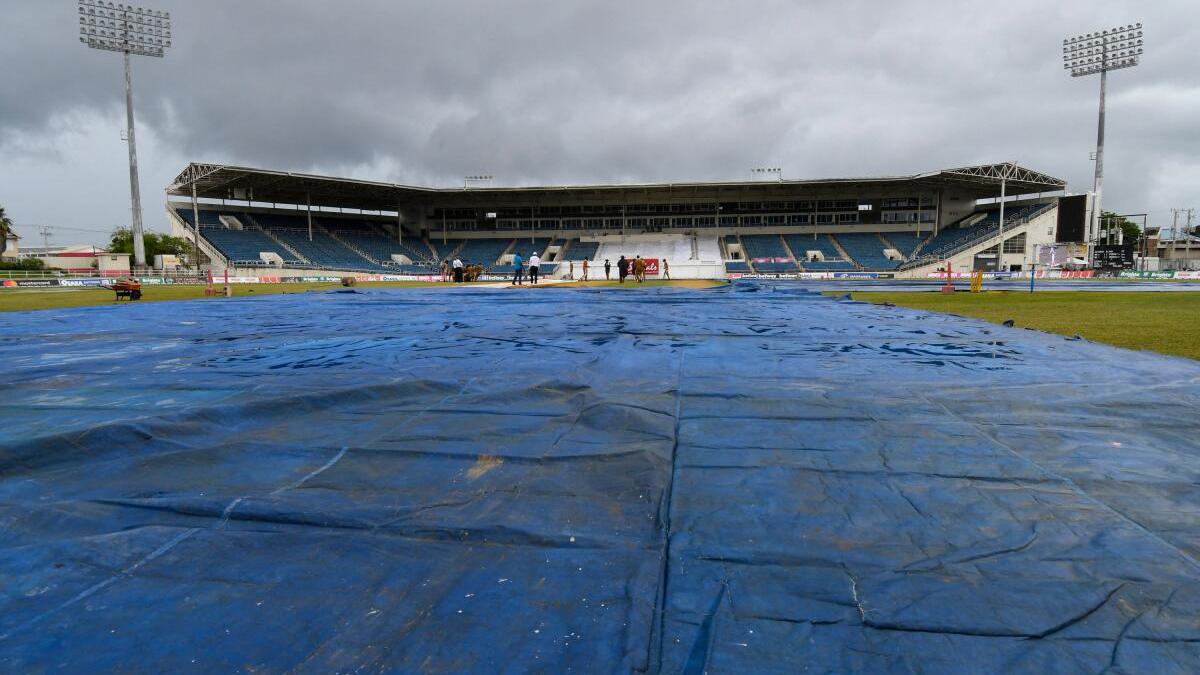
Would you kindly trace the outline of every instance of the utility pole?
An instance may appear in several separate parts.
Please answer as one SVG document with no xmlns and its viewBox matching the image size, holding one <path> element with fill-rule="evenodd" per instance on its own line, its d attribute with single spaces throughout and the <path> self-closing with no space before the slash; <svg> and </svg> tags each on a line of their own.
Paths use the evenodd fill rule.
<svg viewBox="0 0 1200 675">
<path fill-rule="evenodd" d="M 51 226 L 43 225 L 38 226 L 39 231 L 43 238 L 44 252 L 44 256 L 48 258 L 49 252 L 48 240 L 52 230 Z"/>
<path fill-rule="evenodd" d="M 1184 240 L 1188 251 L 1184 254 L 1190 256 L 1191 248 L 1191 244 L 1190 235 L 1194 213 L 1194 209 L 1189 208 L 1183 211 L 1187 216 L 1187 223 L 1185 227 L 1185 233 L 1189 238 Z M 1173 241 L 1178 241 L 1178 229 L 1176 228 Z"/>
<path fill-rule="evenodd" d="M 1186 209 L 1172 208 L 1173 218 L 1171 233 L 1170 258 L 1173 263 L 1176 259 L 1178 235 L 1178 223 L 1180 213 L 1187 213 L 1189 225 L 1191 220 L 1192 213 L 1192 209 Z"/>
</svg>

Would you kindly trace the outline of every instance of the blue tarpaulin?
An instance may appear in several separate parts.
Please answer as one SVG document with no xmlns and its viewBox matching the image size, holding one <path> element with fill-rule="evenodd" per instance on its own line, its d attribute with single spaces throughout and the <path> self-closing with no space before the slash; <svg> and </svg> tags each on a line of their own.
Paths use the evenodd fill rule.
<svg viewBox="0 0 1200 675">
<path fill-rule="evenodd" d="M 7 672 L 727 672 L 1094 672 L 1195 673 L 1200 660 L 1200 364 L 947 316 L 831 300 L 795 287 L 742 283 L 711 290 L 365 290 L 227 300 L 152 303 L 0 315 L 0 670 Z"/>
</svg>

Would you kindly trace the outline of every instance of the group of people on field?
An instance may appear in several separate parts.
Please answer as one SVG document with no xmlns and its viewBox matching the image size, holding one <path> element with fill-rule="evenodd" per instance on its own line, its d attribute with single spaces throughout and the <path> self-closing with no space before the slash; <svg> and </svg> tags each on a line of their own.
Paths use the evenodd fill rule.
<svg viewBox="0 0 1200 675">
<path fill-rule="evenodd" d="M 619 283 L 623 283 L 628 276 L 632 275 L 637 284 L 645 282 L 648 262 L 639 255 L 632 259 L 627 259 L 623 254 L 617 263 L 619 278 Z M 669 262 L 666 258 L 659 259 L 659 268 L 661 279 L 670 280 Z"/>
<path fill-rule="evenodd" d="M 541 261 L 540 257 L 537 251 L 533 251 L 528 258 L 528 272 L 529 282 L 532 286 L 538 284 Z M 523 265 L 524 261 L 519 253 L 514 252 L 513 257 L 514 274 L 513 276 L 512 285 L 522 285 L 525 271 Z"/>
<path fill-rule="evenodd" d="M 457 255 L 451 260 L 447 259 L 442 262 L 441 269 L 441 279 L 443 282 L 452 281 L 456 283 L 473 282 L 479 280 L 485 272 L 483 265 L 473 264 L 465 264 Z"/>
<path fill-rule="evenodd" d="M 482 265 L 467 265 L 457 256 L 450 260 L 443 260 L 441 268 L 442 281 L 451 281 L 458 283 L 477 281 L 485 271 Z M 511 285 L 523 285 L 528 274 L 528 282 L 532 285 L 538 284 L 541 261 L 540 255 L 534 250 L 526 261 L 518 252 L 513 254 L 513 275 Z M 648 262 L 639 255 L 631 259 L 621 255 L 616 264 L 619 283 L 623 283 L 631 274 L 636 282 L 641 283 L 645 281 Z M 665 257 L 659 260 L 661 278 L 670 280 L 669 263 Z M 589 281 L 590 260 L 585 258 L 581 260 L 582 272 L 581 281 Z M 603 263 L 605 280 L 611 280 L 612 263 L 606 258 Z M 575 261 L 570 261 L 569 278 L 574 279 L 575 273 Z"/>
</svg>

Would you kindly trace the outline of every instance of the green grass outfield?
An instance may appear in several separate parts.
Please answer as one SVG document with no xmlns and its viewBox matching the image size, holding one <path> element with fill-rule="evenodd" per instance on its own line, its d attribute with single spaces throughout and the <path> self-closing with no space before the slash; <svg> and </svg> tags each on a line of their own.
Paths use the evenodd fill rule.
<svg viewBox="0 0 1200 675">
<path fill-rule="evenodd" d="M 112 291 L 100 288 L 23 288 L 19 289 L 0 289 L 0 312 L 67 308 L 118 304 Z M 310 291 L 324 291 L 342 288 L 339 282 L 316 283 L 232 284 L 234 298 L 241 298 L 288 293 L 302 293 Z M 138 302 L 178 300 L 196 300 L 213 301 L 224 298 L 205 297 L 203 285 L 155 285 L 147 284 L 142 286 L 143 298 Z M 361 282 L 355 287 L 450 287 L 450 284 L 414 281 L 398 281 L 394 282 Z M 218 283 L 214 285 L 219 294 L 223 286 Z M 128 303 L 123 299 L 120 304 Z"/>
<path fill-rule="evenodd" d="M 112 291 L 99 288 L 19 288 L 15 289 L 0 289 L 0 312 L 41 310 L 118 304 Z M 275 294 L 333 290 L 343 288 L 339 282 L 317 283 L 232 284 L 234 298 L 256 297 Z M 157 285 L 147 284 L 142 287 L 143 297 L 139 302 L 190 300 L 216 301 L 224 298 L 205 297 L 203 285 Z M 629 289 L 669 286 L 699 288 L 720 285 L 724 282 L 687 280 L 671 281 L 651 280 L 641 285 L 628 280 L 624 285 L 613 282 L 562 283 L 539 285 L 537 290 L 579 286 L 620 288 Z M 461 288 L 464 286 L 439 282 L 407 281 L 359 282 L 355 288 Z M 466 285 L 473 286 L 508 287 L 504 282 L 488 281 Z M 222 285 L 218 283 L 214 285 L 219 293 Z M 534 287 L 525 284 L 520 290 Z M 123 299 L 119 304 L 128 304 Z"/>
<path fill-rule="evenodd" d="M 1068 336 L 1079 335 L 1089 340 L 1136 350 L 1145 350 L 1200 360 L 1200 292 L 1077 292 L 1061 291 L 1034 293 L 998 291 L 974 294 L 962 293 L 947 295 L 936 292 L 852 292 L 852 299 L 873 303 L 891 303 L 902 307 L 961 315 L 998 323 L 1013 319 L 1017 328 L 1032 328 Z"/>
</svg>

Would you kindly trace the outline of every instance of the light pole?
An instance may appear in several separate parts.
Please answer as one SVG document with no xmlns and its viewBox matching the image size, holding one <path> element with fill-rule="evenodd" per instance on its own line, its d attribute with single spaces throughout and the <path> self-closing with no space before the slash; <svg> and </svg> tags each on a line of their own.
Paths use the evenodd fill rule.
<svg viewBox="0 0 1200 675">
<path fill-rule="evenodd" d="M 1103 159 L 1105 128 L 1105 106 L 1107 75 L 1108 71 L 1138 66 L 1143 50 L 1143 39 L 1142 24 L 1138 23 L 1073 37 L 1063 41 L 1063 54 L 1064 68 L 1070 71 L 1072 78 L 1100 74 L 1100 95 L 1092 213 L 1086 237 L 1090 256 L 1099 230 L 1103 174 Z"/>
<path fill-rule="evenodd" d="M 998 233 L 1000 241 L 996 261 L 996 272 L 1003 271 L 1004 240 L 1005 216 L 1005 211 L 1007 195 L 1007 180 L 1015 175 L 1018 169 L 1018 163 L 1014 161 L 1005 164 L 1000 172 L 1001 184 L 999 208 L 999 231 Z"/>
<path fill-rule="evenodd" d="M 166 49 L 171 47 L 170 17 L 168 12 L 97 0 L 78 0 L 80 42 L 91 48 L 123 53 L 127 115 L 127 135 L 132 207 L 132 229 L 135 267 L 145 267 L 145 254 L 135 140 L 132 83 L 130 65 L 130 55 L 163 57 Z"/>
</svg>

